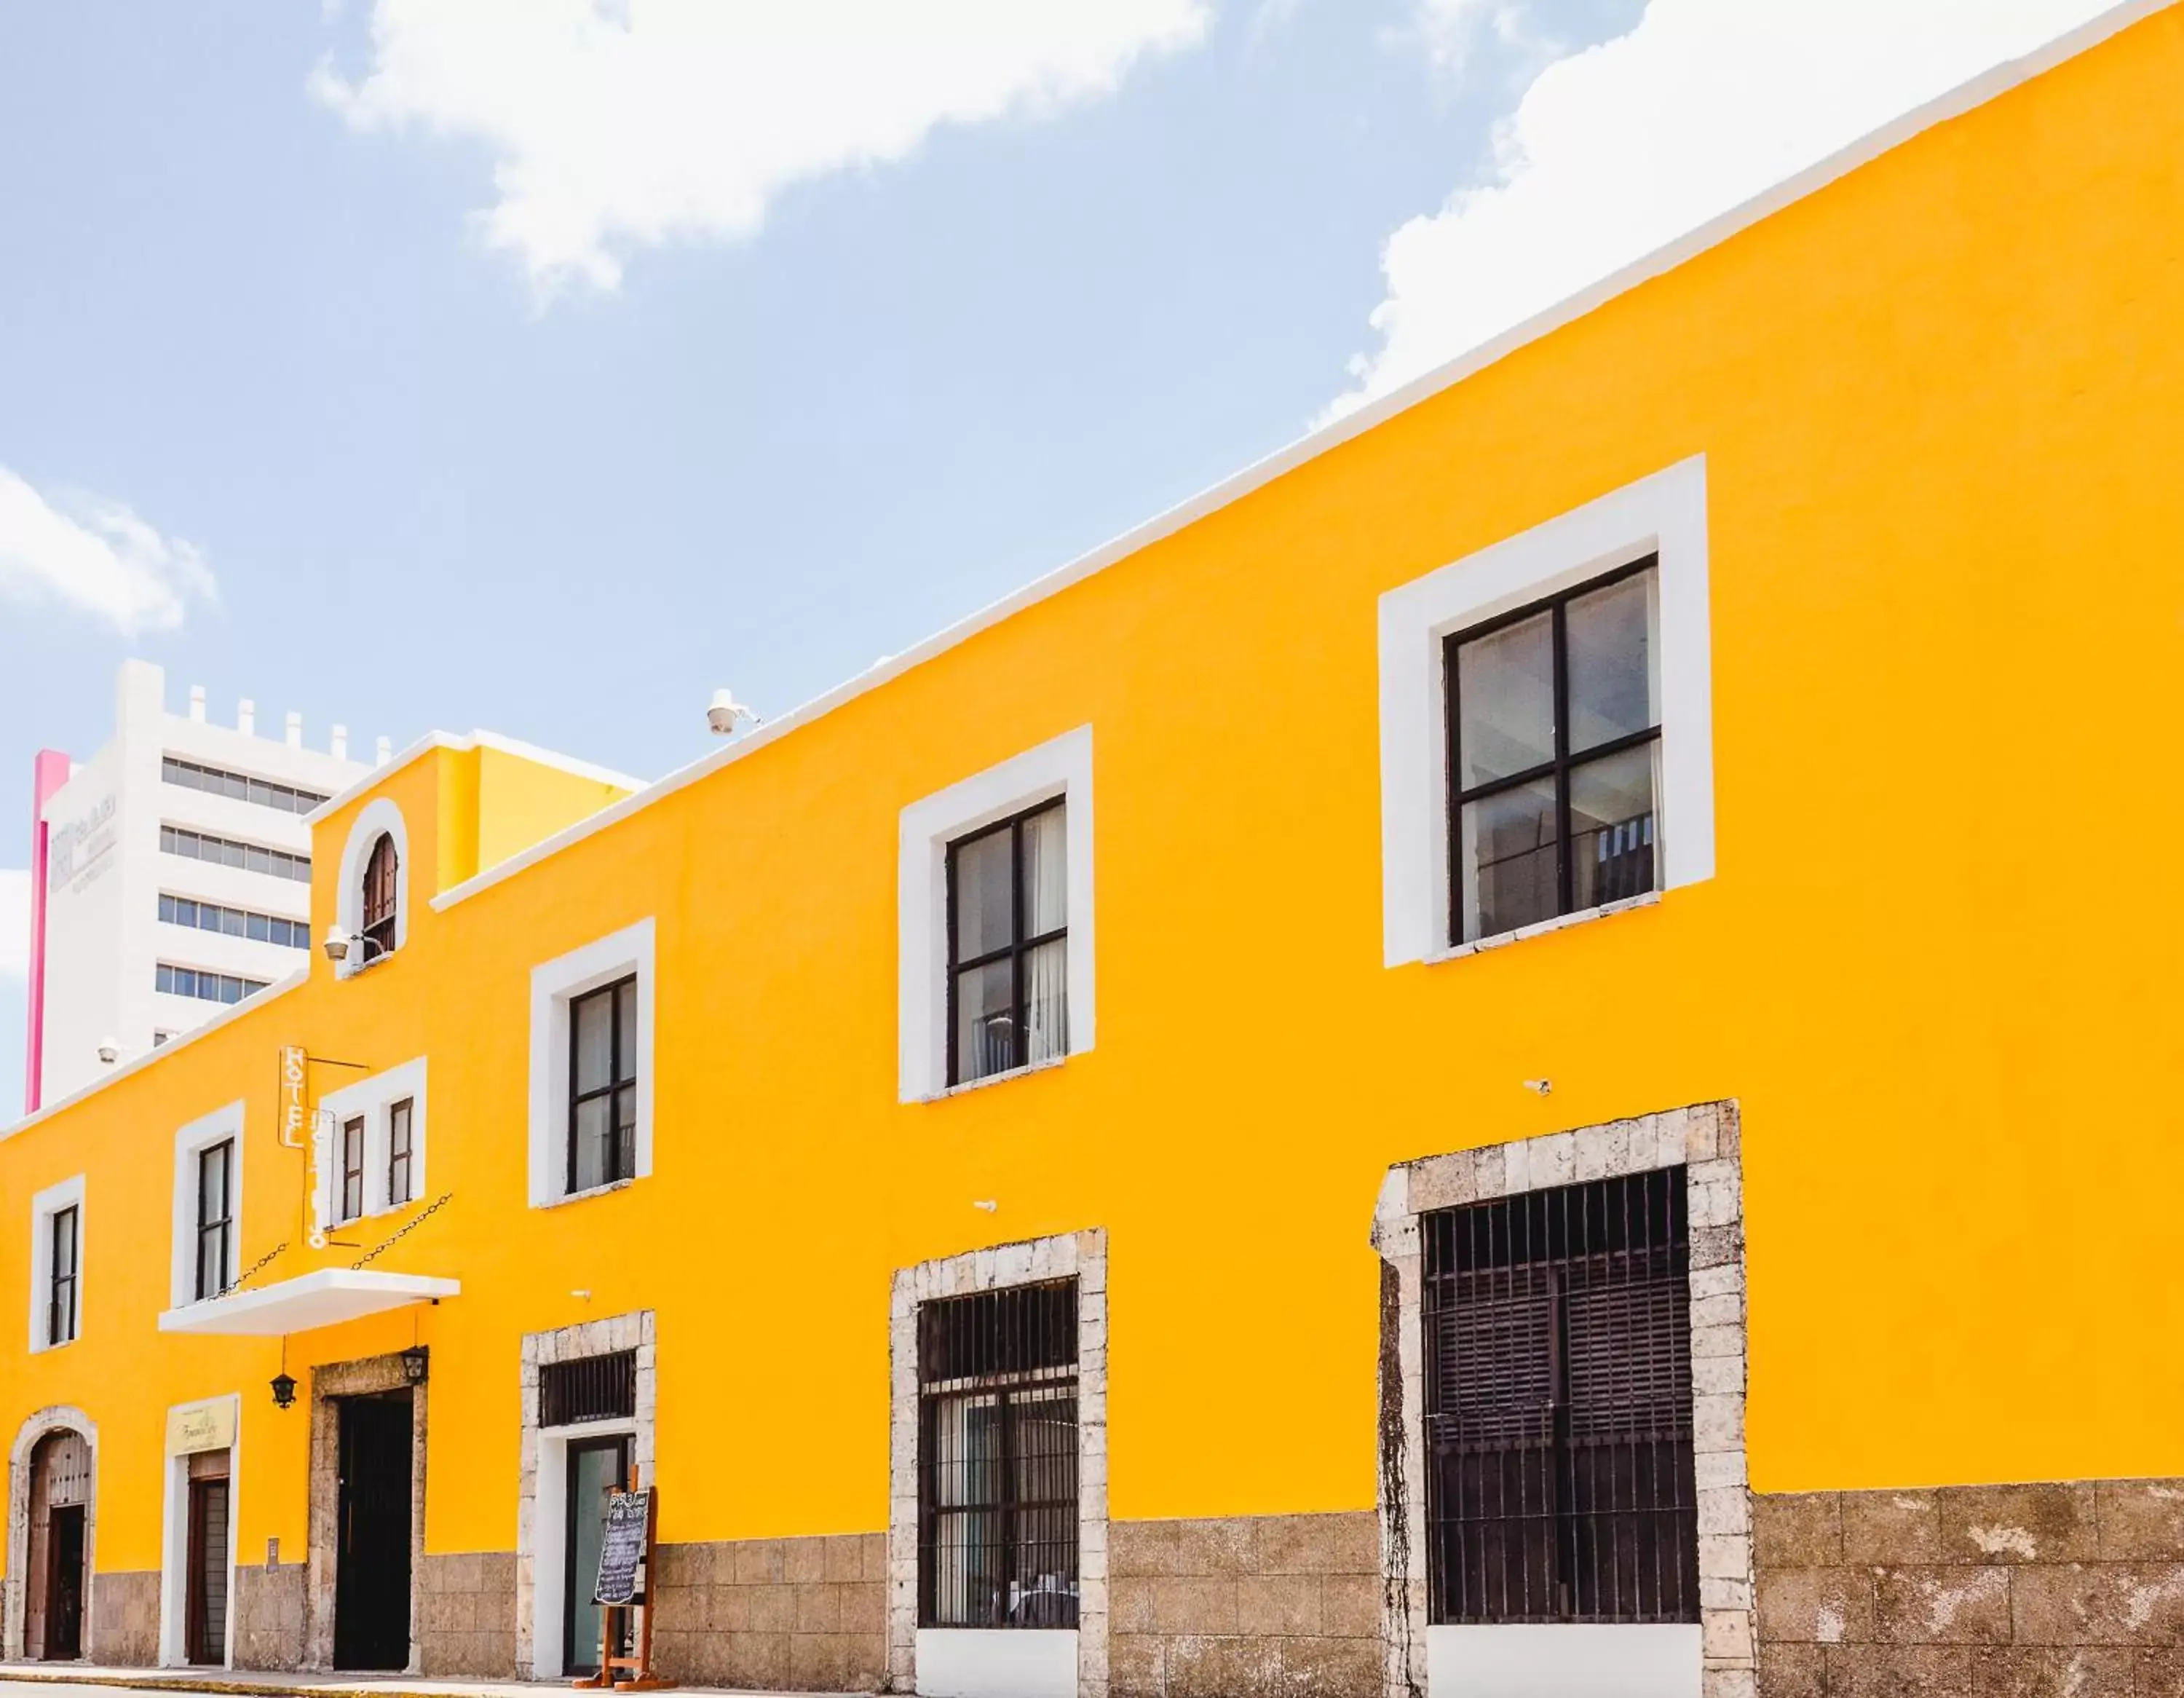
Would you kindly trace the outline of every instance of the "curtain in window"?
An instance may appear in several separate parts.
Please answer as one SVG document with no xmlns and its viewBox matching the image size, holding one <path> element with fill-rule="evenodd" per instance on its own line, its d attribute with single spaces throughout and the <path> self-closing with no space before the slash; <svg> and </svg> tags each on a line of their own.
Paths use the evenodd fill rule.
<svg viewBox="0 0 2184 1698">
<path fill-rule="evenodd" d="M 1066 929 L 1067 918 L 1067 806 L 1051 808 L 1025 821 L 1022 829 L 1025 935 L 1031 938 Z M 1029 950 L 1024 958 L 1024 997 L 1027 1036 L 1026 1063 L 1034 1064 L 1061 1056 L 1067 1052 L 1067 942 L 1066 936 Z"/>
</svg>

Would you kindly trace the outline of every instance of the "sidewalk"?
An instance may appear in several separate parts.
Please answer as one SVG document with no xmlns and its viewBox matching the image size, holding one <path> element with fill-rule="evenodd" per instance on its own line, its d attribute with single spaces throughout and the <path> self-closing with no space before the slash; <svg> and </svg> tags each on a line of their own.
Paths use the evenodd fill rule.
<svg viewBox="0 0 2184 1698">
<path fill-rule="evenodd" d="M 298 1698 L 542 1698 L 547 1694 L 571 1695 L 571 1682 L 499 1682 L 429 1678 L 398 1674 L 373 1677 L 208 1668 L 152 1668 L 99 1666 L 77 1662 L 0 1663 L 0 1683 L 58 1689 L 48 1698 L 65 1698 L 66 1689 L 120 1687 L 142 1691 L 251 1695 L 255 1698 L 293 1695 Z M 720 1695 L 720 1698 L 777 1698 L 777 1695 L 755 1695 L 739 1690 L 690 1686 L 672 1690 L 695 1695 Z M 857 1695 L 834 1695 L 834 1698 L 857 1698 Z"/>
</svg>

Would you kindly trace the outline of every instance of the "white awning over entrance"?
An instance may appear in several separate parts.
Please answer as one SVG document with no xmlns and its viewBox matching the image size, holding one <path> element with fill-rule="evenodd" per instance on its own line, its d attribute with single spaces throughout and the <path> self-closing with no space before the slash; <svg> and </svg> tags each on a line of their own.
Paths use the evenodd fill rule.
<svg viewBox="0 0 2184 1698">
<path fill-rule="evenodd" d="M 280 1336 L 335 1325 L 408 1305 L 460 1295 L 460 1282 L 452 1279 L 365 1270 L 326 1269 L 267 1286 L 170 1310 L 159 1315 L 159 1330 L 176 1333 L 230 1336 Z"/>
</svg>

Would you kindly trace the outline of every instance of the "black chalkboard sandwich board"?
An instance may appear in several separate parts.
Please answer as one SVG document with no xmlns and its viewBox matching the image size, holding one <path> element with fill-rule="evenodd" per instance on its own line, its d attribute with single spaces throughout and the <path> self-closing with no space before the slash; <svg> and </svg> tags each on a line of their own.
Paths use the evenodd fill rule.
<svg viewBox="0 0 2184 1698">
<path fill-rule="evenodd" d="M 598 1605 L 625 1606 L 644 1603 L 638 1577 L 646 1555 L 650 1494 L 648 1489 L 610 1494 L 593 1600 Z"/>
</svg>

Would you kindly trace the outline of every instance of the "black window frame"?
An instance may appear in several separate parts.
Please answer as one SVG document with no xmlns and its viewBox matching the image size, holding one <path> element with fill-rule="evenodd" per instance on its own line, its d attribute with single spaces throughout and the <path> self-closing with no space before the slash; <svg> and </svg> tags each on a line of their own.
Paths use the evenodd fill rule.
<svg viewBox="0 0 2184 1698">
<path fill-rule="evenodd" d="M 917 1310 L 918 1538 L 917 1617 L 920 1627 L 974 1630 L 1019 1630 L 1078 1626 L 1082 1583 L 1080 1469 L 1083 1427 L 1079 1281 L 1070 1276 L 925 1301 Z M 966 1455 L 966 1478 L 954 1501 L 944 1503 L 936 1482 L 941 1462 L 938 1429 L 946 1407 L 979 1402 L 992 1409 L 999 1450 L 981 1469 Z M 978 1528 L 989 1537 L 965 1540 L 964 1548 L 987 1552 L 992 1591 L 983 1608 L 975 1608 L 969 1588 L 978 1577 L 967 1563 L 960 1611 L 947 1609 L 940 1595 L 944 1527 Z M 1057 1424 L 1051 1408 L 1067 1399 L 1071 1443 L 1064 1452 L 1031 1453 L 1022 1442 L 1031 1423 Z M 1067 1552 L 1022 1528 L 1028 1516 L 1035 1528 L 1042 1516 L 1067 1528 Z M 1024 1584 L 1058 1575 L 1066 1565 L 1068 1591 Z M 1027 1476 L 1038 1476 L 1051 1489 L 1043 1494 L 1026 1489 Z M 1027 1551 L 1038 1553 L 1028 1572 L 1024 1566 Z M 989 1489 L 974 1496 L 973 1480 Z"/>
<path fill-rule="evenodd" d="M 614 1133 L 602 1178 L 581 1191 L 594 1191 L 635 1178 L 637 1098 L 642 1092 L 636 1065 L 637 1031 L 623 1030 L 620 991 L 633 986 L 632 1026 L 642 1019 L 641 1009 L 634 1007 L 644 992 L 635 971 L 568 997 L 566 1011 L 568 1055 L 565 1195 L 578 1195 L 578 1125 L 582 1105 L 604 1098 L 608 1103 L 609 1125 Z M 587 1091 L 579 1089 L 579 1008 L 601 997 L 609 999 L 610 1062 L 606 1084 Z M 616 1094 L 625 1090 L 632 1094 L 630 1131 L 626 1149 L 616 1112 Z M 626 1054 L 631 1058 L 632 1070 L 625 1080 L 621 1069 Z"/>
<path fill-rule="evenodd" d="M 946 1078 L 950 1087 L 996 1077 L 1028 1065 L 1029 1027 L 1025 967 L 1028 956 L 1038 947 L 1068 939 L 1069 929 L 1066 900 L 1063 924 L 1045 933 L 1027 936 L 1027 890 L 1024 871 L 1023 829 L 1027 824 L 1051 812 L 1063 811 L 1066 842 L 1067 797 L 1066 793 L 1043 800 L 1011 815 L 951 840 L 946 846 L 945 866 L 947 950 L 946 985 Z M 957 869 L 960 852 L 1003 832 L 1011 834 L 1011 914 L 1010 943 L 967 959 L 959 958 L 960 936 L 957 921 Z M 1007 960 L 1011 967 L 1010 1059 L 1007 1065 L 967 1077 L 962 1071 L 959 1031 L 959 989 L 963 975 Z M 1058 1054 L 1068 1053 L 1065 971 L 1064 1037 Z"/>
<path fill-rule="evenodd" d="M 1446 823 L 1448 866 L 1449 941 L 1451 947 L 1508 933 L 1482 931 L 1478 939 L 1464 937 L 1462 823 L 1464 807 L 1552 777 L 1556 792 L 1557 902 L 1555 913 L 1529 924 L 1579 912 L 1574 904 L 1574 857 L 1571 852 L 1570 780 L 1573 771 L 1663 740 L 1662 723 L 1572 751 L 1569 746 L 1567 611 L 1570 603 L 1649 573 L 1658 573 L 1659 556 L 1657 551 L 1489 620 L 1448 633 L 1442 640 L 1447 818 Z M 1460 647 L 1542 615 L 1552 613 L 1553 752 L 1546 762 L 1460 789 L 1462 763 L 1459 661 Z M 1663 872 L 1658 848 L 1661 797 L 1656 791 L 1652 891 L 1660 890 Z M 1658 644 L 1658 627 L 1648 634 Z"/>
<path fill-rule="evenodd" d="M 1424 1427 L 1428 1621 L 1435 1625 L 1696 1623 L 1700 1618 L 1687 1169 L 1680 1165 L 1431 1211 L 1421 1216 L 1421 1420 Z"/>
<path fill-rule="evenodd" d="M 198 1301 L 219 1296 L 232 1282 L 235 1258 L 234 1232 L 237 1140 L 231 1135 L 203 1146 L 195 1152 L 197 1200 L 192 1279 Z M 208 1218 L 208 1191 L 205 1181 L 209 1164 L 218 1159 L 223 1180 L 220 1187 L 221 1214 Z M 217 1243 L 219 1282 L 214 1290 L 205 1289 L 206 1247 L 209 1238 Z"/>
<path fill-rule="evenodd" d="M 55 1209 L 48 1217 L 48 1273 L 47 1346 L 52 1348 L 74 1342 L 79 1335 L 79 1292 L 81 1258 L 81 1204 L 71 1203 Z M 69 1252 L 64 1259 L 64 1243 Z"/>
<path fill-rule="evenodd" d="M 415 1098 L 404 1098 L 387 1106 L 387 1205 L 391 1209 L 415 1200 Z"/>
</svg>

